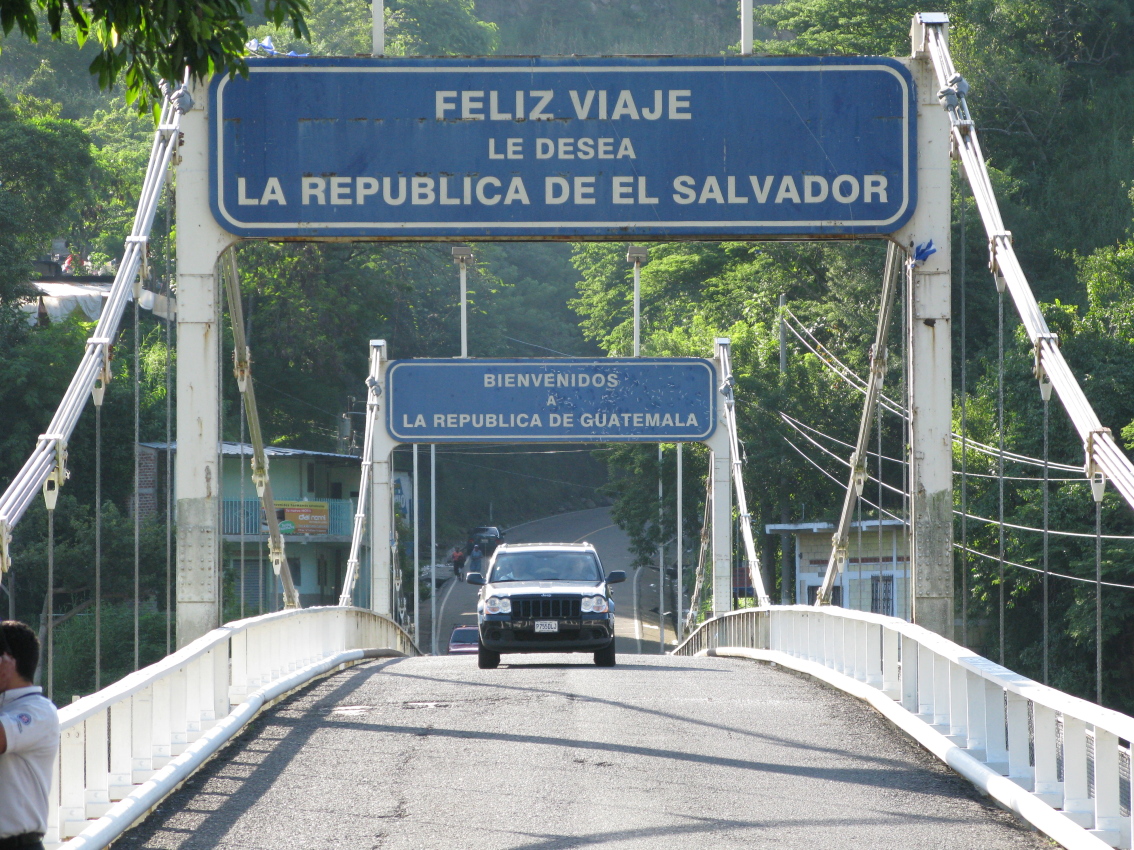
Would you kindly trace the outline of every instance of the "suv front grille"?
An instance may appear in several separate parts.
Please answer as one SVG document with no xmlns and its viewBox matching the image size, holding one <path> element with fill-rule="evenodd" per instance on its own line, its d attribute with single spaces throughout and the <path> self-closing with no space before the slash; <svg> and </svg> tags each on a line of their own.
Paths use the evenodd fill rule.
<svg viewBox="0 0 1134 850">
<path fill-rule="evenodd" d="M 517 620 L 554 619 L 579 619 L 581 615 L 580 598 L 576 596 L 545 597 L 539 596 L 526 597 L 522 596 L 512 596 L 511 600 L 512 604 L 512 619 Z"/>
</svg>

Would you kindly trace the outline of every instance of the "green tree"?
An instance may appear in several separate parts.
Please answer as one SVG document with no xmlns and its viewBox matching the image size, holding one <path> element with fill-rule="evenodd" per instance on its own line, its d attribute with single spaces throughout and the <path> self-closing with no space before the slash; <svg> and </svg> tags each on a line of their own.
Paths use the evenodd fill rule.
<svg viewBox="0 0 1134 850">
<path fill-rule="evenodd" d="M 0 94 L 0 307 L 11 309 L 15 298 L 26 293 L 21 290 L 31 274 L 31 262 L 52 235 L 62 232 L 74 221 L 89 190 L 93 162 L 89 139 L 77 123 L 57 118 L 57 109 L 46 103 L 25 98 L 14 107 Z"/>
<path fill-rule="evenodd" d="M 34 43 L 44 28 L 53 40 L 63 39 L 71 29 L 80 48 L 90 40 L 99 47 L 88 68 L 102 89 L 109 89 L 123 80 L 128 103 L 138 101 L 142 107 L 158 100 L 160 80 L 180 81 L 187 72 L 198 82 L 215 73 L 244 71 L 245 42 L 249 39 L 246 18 L 253 10 L 250 0 L 97 0 L 82 4 L 61 0 L 6 0 L 0 7 L 0 27 L 6 37 L 15 29 Z M 264 16 L 277 27 L 288 24 L 296 37 L 306 36 L 306 0 L 265 0 L 262 9 Z"/>
</svg>

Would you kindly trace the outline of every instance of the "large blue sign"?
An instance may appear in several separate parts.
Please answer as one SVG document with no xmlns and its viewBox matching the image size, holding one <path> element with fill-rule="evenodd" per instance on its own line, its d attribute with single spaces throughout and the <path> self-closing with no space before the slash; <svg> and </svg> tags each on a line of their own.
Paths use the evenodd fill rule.
<svg viewBox="0 0 1134 850">
<path fill-rule="evenodd" d="M 721 58 L 301 59 L 249 60 L 249 77 L 221 77 L 211 84 L 211 201 L 215 218 L 229 232 L 249 237 L 490 238 L 574 238 L 830 236 L 891 234 L 912 216 L 916 201 L 915 91 L 911 75 L 899 61 L 880 58 Z"/>
<path fill-rule="evenodd" d="M 570 359 L 429 359 L 392 361 L 386 372 L 386 423 L 391 437 L 402 442 L 516 442 L 701 441 L 715 430 L 716 376 L 712 362 L 695 358 Z"/>
</svg>

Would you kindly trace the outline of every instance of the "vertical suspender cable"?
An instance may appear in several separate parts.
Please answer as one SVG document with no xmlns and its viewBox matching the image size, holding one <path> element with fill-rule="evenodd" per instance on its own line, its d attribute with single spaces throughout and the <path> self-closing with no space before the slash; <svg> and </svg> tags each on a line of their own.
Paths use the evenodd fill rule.
<svg viewBox="0 0 1134 850">
<path fill-rule="evenodd" d="M 431 655 L 438 655 L 438 642 L 439 626 L 437 619 L 436 598 L 438 589 L 436 579 L 437 551 L 436 494 L 436 443 L 430 445 L 430 561 L 431 593 L 430 597 L 431 607 Z"/>
<path fill-rule="evenodd" d="M 102 404 L 96 404 L 95 409 L 95 552 L 94 560 L 95 584 L 94 596 L 95 620 L 94 656 L 95 680 L 95 690 L 101 690 L 101 670 L 102 664 L 101 651 L 102 602 L 101 543 L 102 509 L 101 484 L 101 446 L 102 438 L 101 415 Z"/>
<path fill-rule="evenodd" d="M 998 475 L 998 592 L 999 614 L 999 664 L 1005 665 L 1005 597 L 1004 582 L 1005 578 L 1004 563 L 1005 554 L 1004 499 L 1004 315 L 1004 291 L 1001 287 L 998 296 L 998 364 L 997 387 L 998 455 L 997 461 Z"/>
<path fill-rule="evenodd" d="M 965 199 L 964 182 L 959 187 L 960 201 L 960 318 L 961 354 L 960 375 L 961 379 L 960 396 L 961 440 L 961 531 L 962 545 L 960 553 L 961 567 L 961 644 L 968 647 L 968 578 L 967 489 L 967 332 L 966 249 Z"/>
<path fill-rule="evenodd" d="M 683 444 L 679 441 L 676 445 L 676 515 L 675 519 L 676 533 L 676 568 L 675 621 L 676 640 L 680 643 L 683 638 L 683 614 L 682 609 L 683 591 Z"/>
<path fill-rule="evenodd" d="M 172 330 L 174 297 L 171 252 L 172 235 L 171 210 L 174 203 L 172 184 L 172 172 L 168 172 L 167 185 L 165 262 L 167 282 L 165 293 L 167 297 L 165 363 L 165 420 L 166 442 L 165 507 L 166 566 L 165 581 L 165 613 L 166 655 L 171 654 L 173 648 L 172 619 L 172 427 L 171 349 L 173 338 Z"/>
<path fill-rule="evenodd" d="M 883 528 L 882 524 L 883 512 L 883 456 L 881 403 L 876 401 L 875 408 L 878 454 L 878 508 L 877 517 L 878 523 L 877 527 L 878 547 L 878 565 L 880 586 L 884 587 L 886 582 L 882 579 L 883 561 Z M 891 617 L 894 612 L 891 608 L 878 612 Z M 893 578 L 891 578 L 891 606 L 893 598 Z"/>
<path fill-rule="evenodd" d="M 1102 611 L 1102 554 L 1101 515 L 1103 491 L 1101 487 L 1096 502 L 1096 545 L 1095 549 L 1096 605 L 1096 701 L 1101 707 L 1103 700 L 1102 661 L 1103 646 Z"/>
<path fill-rule="evenodd" d="M 1049 404 L 1050 396 L 1043 399 L 1043 526 L 1042 547 L 1043 575 L 1043 609 L 1042 613 L 1043 629 L 1043 684 L 1049 684 Z"/>
<path fill-rule="evenodd" d="M 140 607 L 140 515 L 141 511 L 140 496 L 140 363 L 140 286 L 136 284 L 133 298 L 134 356 L 134 514 L 133 520 L 134 542 L 134 575 L 133 602 L 134 670 L 140 669 L 140 631 L 139 627 Z"/>
<path fill-rule="evenodd" d="M 856 500 L 857 524 L 858 524 L 857 537 L 857 578 L 859 589 L 858 597 L 859 595 L 858 606 L 852 606 L 848 605 L 848 607 L 857 607 L 857 610 L 870 610 L 863 607 L 862 566 L 863 557 L 862 552 L 862 499 L 860 495 Z"/>
<path fill-rule="evenodd" d="M 665 635 L 664 588 L 665 584 L 664 553 L 665 547 L 663 525 L 663 479 L 662 475 L 663 455 L 663 444 L 659 442 L 657 447 L 658 455 L 658 535 L 659 541 L 658 556 L 659 578 L 658 586 L 659 594 L 659 654 L 665 654 Z"/>
<path fill-rule="evenodd" d="M 910 274 L 908 266 L 903 276 L 902 342 L 903 350 L 902 354 L 903 362 L 901 396 L 906 413 L 902 421 L 902 501 L 903 535 L 906 553 L 906 559 L 903 571 L 905 588 L 904 593 L 905 610 L 903 619 L 913 622 L 912 603 L 912 555 L 910 534 L 911 528 L 909 485 L 910 421 L 912 410 L 908 394 L 909 382 L 909 340 Z"/>
<path fill-rule="evenodd" d="M 420 498 L 419 483 L 419 443 L 412 443 L 412 487 L 413 511 L 412 515 L 413 533 L 413 630 L 414 642 L 421 647 L 422 643 L 420 629 L 420 550 L 419 519 Z"/>
<path fill-rule="evenodd" d="M 241 405 L 238 413 L 240 426 L 239 433 L 239 465 L 240 469 L 239 488 L 239 503 L 238 520 L 239 524 L 240 592 L 240 618 L 245 619 L 245 595 L 246 577 L 245 554 L 246 509 L 245 498 L 245 463 L 244 452 L 245 426 L 243 405 Z"/>
<path fill-rule="evenodd" d="M 54 565 L 54 509 L 49 507 L 47 511 L 48 523 L 47 558 L 47 617 L 47 695 L 49 700 L 53 700 L 54 668 L 54 590 L 55 586 Z"/>
</svg>

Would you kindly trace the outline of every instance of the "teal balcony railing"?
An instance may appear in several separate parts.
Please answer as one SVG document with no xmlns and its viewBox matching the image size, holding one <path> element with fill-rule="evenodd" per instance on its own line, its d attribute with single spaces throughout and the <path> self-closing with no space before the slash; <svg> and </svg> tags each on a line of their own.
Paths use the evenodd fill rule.
<svg viewBox="0 0 1134 850">
<path fill-rule="evenodd" d="M 223 535 L 240 535 L 243 522 L 243 534 L 253 536 L 267 533 L 261 530 L 261 506 L 258 499 L 249 500 L 223 500 Z M 349 537 L 351 535 L 355 503 L 349 499 L 320 499 L 315 501 L 327 503 L 329 510 L 329 535 Z"/>
</svg>

